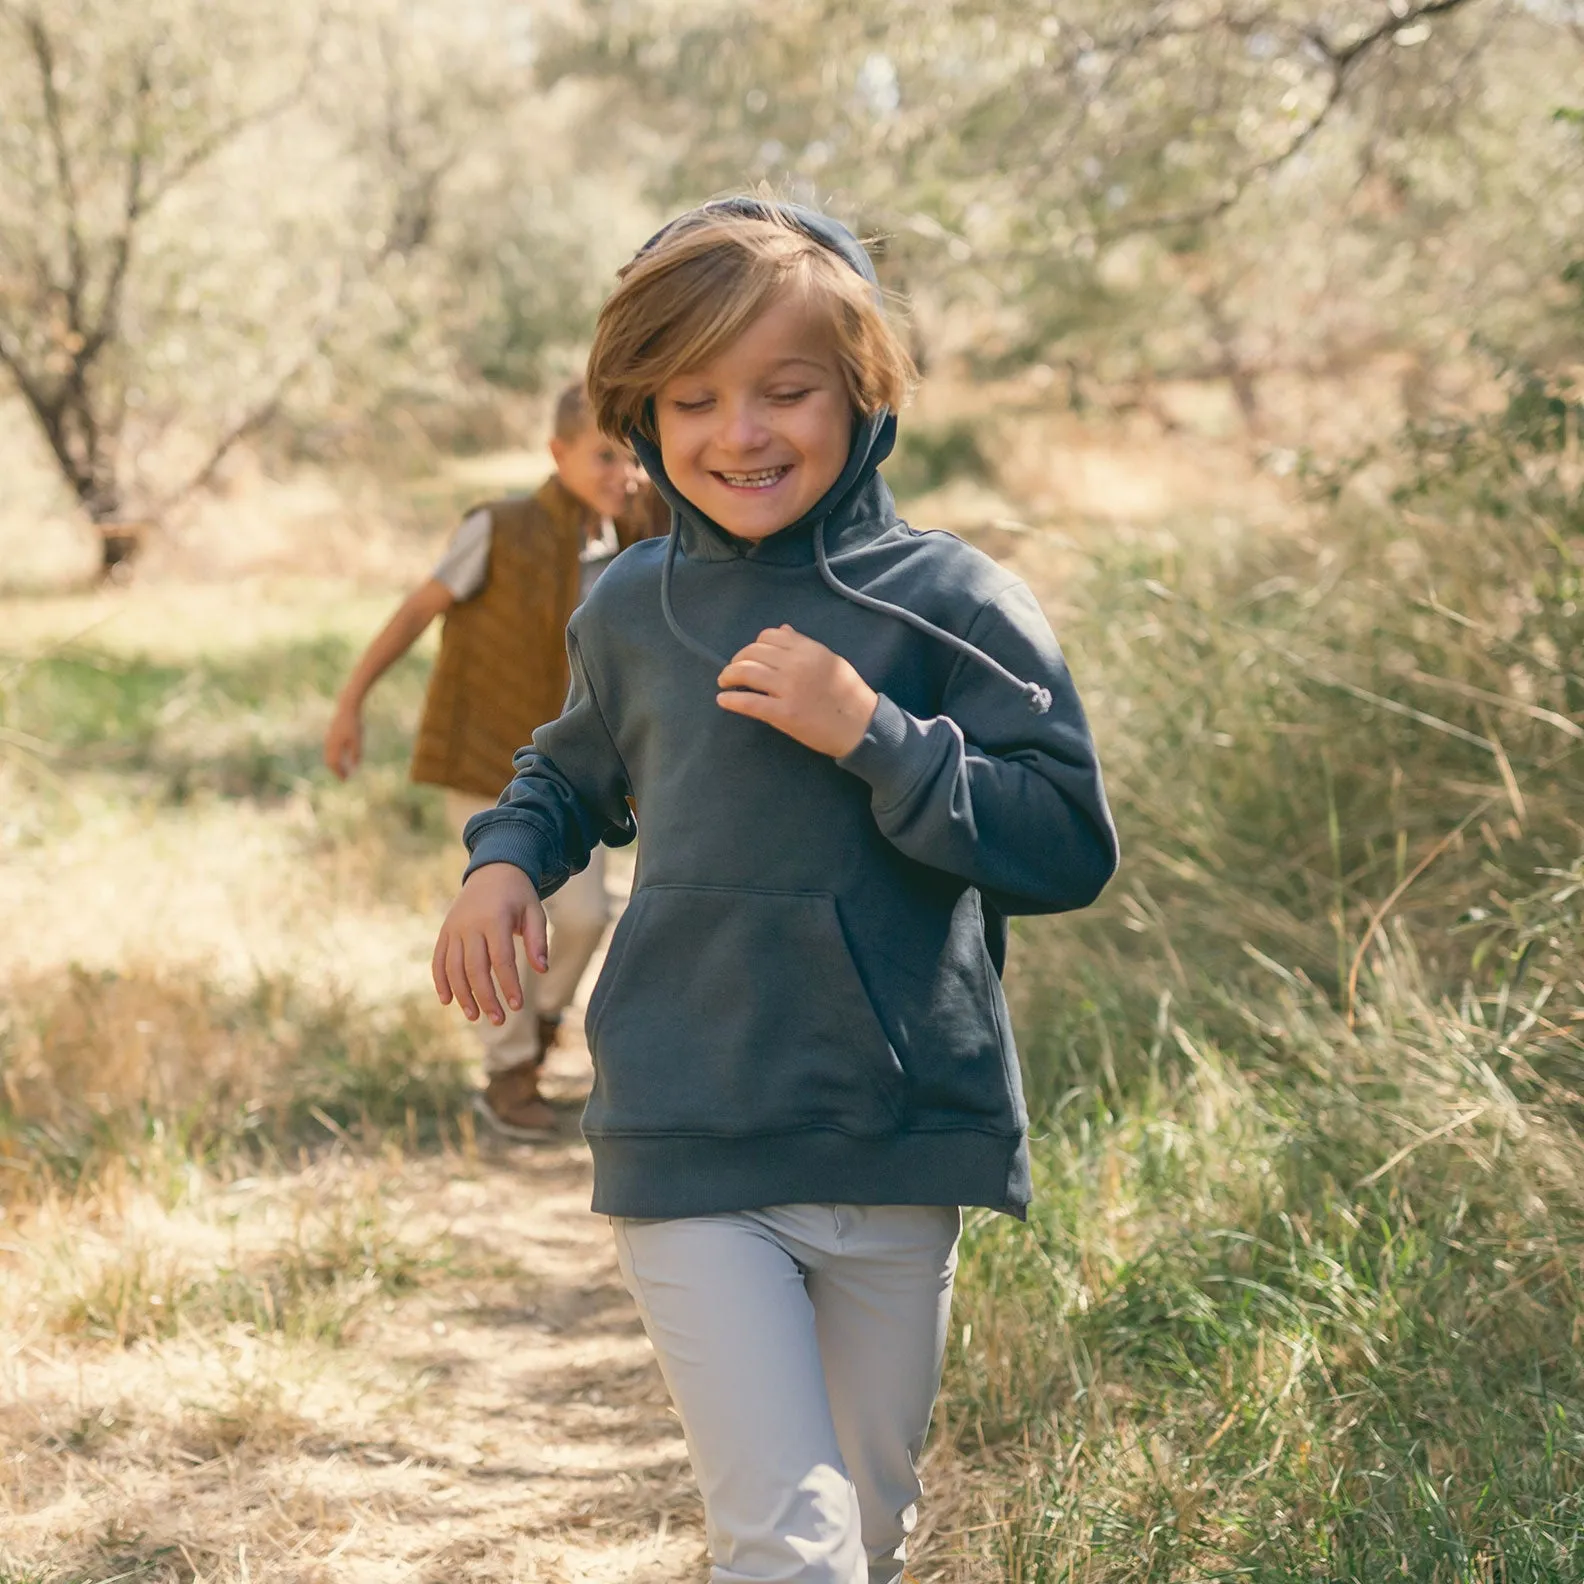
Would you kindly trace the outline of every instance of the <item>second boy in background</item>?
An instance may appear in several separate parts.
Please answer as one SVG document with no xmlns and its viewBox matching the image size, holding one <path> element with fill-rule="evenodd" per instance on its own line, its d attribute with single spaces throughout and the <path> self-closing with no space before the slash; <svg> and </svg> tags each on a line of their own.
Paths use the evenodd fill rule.
<svg viewBox="0 0 1584 1584">
<path fill-rule="evenodd" d="M 566 387 L 557 398 L 550 448 L 556 471 L 533 496 L 497 501 L 469 512 L 431 576 L 408 597 L 365 652 L 342 691 L 325 743 L 326 762 L 343 779 L 361 760 L 361 708 L 372 686 L 440 615 L 445 626 L 418 733 L 412 778 L 445 789 L 448 822 L 459 831 L 471 816 L 492 806 L 512 773 L 512 754 L 561 709 L 570 682 L 564 632 L 571 616 L 610 561 L 627 545 L 666 530 L 670 514 L 641 477 L 630 450 L 598 433 L 581 383 Z M 535 1000 L 497 1026 L 480 1021 L 487 1084 L 476 1106 L 487 1124 L 510 1138 L 535 1139 L 554 1135 L 555 1116 L 539 1094 L 539 1071 L 609 919 L 604 863 L 595 861 L 550 901 L 556 948 L 553 968 L 536 982 Z"/>
</svg>

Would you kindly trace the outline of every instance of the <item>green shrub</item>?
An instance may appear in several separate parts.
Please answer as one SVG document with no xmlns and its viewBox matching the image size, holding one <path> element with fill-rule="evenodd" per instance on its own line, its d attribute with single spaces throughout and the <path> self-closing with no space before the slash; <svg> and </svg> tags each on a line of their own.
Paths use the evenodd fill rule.
<svg viewBox="0 0 1584 1584">
<path fill-rule="evenodd" d="M 1584 1238 L 1584 778 L 1581 773 L 1584 525 L 1575 410 L 1564 393 L 1523 386 L 1500 421 L 1408 437 L 1404 488 L 1372 510 L 1340 493 L 1307 534 L 1120 558 L 1087 585 L 1094 602 L 1066 632 L 1100 734 L 1124 844 L 1124 868 L 1109 897 L 1090 916 L 1021 924 L 1014 993 L 1035 1114 L 1038 1205 L 1028 1231 L 987 1218 L 967 1235 L 943 1423 L 992 1470 L 995 1565 L 1008 1580 L 1555 1580 L 1584 1577 L 1584 1370 L 1577 1351 Z"/>
<path fill-rule="evenodd" d="M 982 445 L 978 427 L 972 422 L 960 420 L 937 426 L 905 425 L 900 428 L 896 449 L 882 470 L 891 488 L 899 498 L 908 499 L 928 493 L 957 478 L 984 482 L 992 476 L 992 467 Z"/>
</svg>

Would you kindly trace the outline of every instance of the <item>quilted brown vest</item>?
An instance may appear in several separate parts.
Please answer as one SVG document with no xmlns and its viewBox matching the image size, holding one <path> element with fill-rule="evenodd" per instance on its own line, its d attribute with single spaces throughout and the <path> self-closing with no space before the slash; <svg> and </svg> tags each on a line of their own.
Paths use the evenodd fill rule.
<svg viewBox="0 0 1584 1584">
<path fill-rule="evenodd" d="M 579 599 L 579 555 L 592 514 L 553 476 L 533 497 L 492 502 L 489 562 L 485 585 L 475 597 L 452 607 L 445 617 L 439 657 L 431 678 L 416 743 L 412 779 L 494 799 L 511 780 L 513 754 L 561 710 L 570 683 L 564 631 Z M 669 512 L 646 485 L 615 524 L 621 547 L 667 530 Z"/>
</svg>

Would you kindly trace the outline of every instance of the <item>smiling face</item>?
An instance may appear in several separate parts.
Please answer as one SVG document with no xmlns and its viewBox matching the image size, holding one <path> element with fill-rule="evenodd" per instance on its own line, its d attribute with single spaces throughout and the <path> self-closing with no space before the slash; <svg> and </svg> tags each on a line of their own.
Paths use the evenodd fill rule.
<svg viewBox="0 0 1584 1584">
<path fill-rule="evenodd" d="M 616 517 L 624 511 L 639 479 L 637 463 L 630 449 L 602 436 L 591 421 L 571 439 L 552 438 L 550 448 L 559 478 L 568 490 L 591 511 L 603 517 Z"/>
<path fill-rule="evenodd" d="M 854 416 L 830 324 L 794 292 L 780 296 L 735 340 L 700 367 L 673 376 L 654 398 L 659 445 L 670 481 L 687 500 L 733 536 L 760 541 L 797 520 L 819 501 L 839 476 L 848 457 Z"/>
</svg>

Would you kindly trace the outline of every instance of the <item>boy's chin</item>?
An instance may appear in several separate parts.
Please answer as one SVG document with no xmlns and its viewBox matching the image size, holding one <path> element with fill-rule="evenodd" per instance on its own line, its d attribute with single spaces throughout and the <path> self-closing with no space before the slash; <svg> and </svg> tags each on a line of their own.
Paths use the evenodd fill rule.
<svg viewBox="0 0 1584 1584">
<path fill-rule="evenodd" d="M 773 509 L 743 509 L 742 503 L 732 500 L 725 503 L 713 517 L 719 526 L 734 537 L 755 542 L 768 538 L 790 525 L 802 515 L 804 508 L 796 502 L 781 502 Z"/>
<path fill-rule="evenodd" d="M 772 536 L 788 526 L 796 518 L 788 518 L 784 521 L 777 519 L 769 522 L 756 520 L 720 521 L 720 526 L 733 537 L 749 542 L 759 542 Z"/>
</svg>

